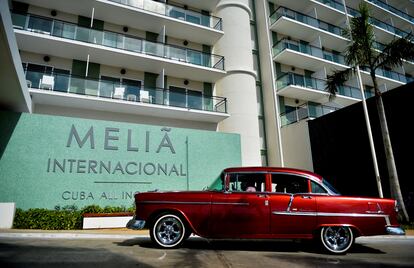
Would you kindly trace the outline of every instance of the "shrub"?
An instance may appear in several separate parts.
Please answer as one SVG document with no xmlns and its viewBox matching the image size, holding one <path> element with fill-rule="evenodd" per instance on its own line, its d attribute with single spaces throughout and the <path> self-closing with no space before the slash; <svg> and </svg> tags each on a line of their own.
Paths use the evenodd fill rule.
<svg viewBox="0 0 414 268">
<path fill-rule="evenodd" d="M 75 205 L 62 207 L 56 205 L 54 210 L 38 208 L 34 208 L 26 210 L 16 209 L 16 213 L 13 227 L 17 229 L 32 229 L 55 230 L 67 230 L 82 229 L 82 218 L 84 213 L 105 213 L 126 212 L 130 212 L 134 210 L 134 208 L 116 207 L 106 206 L 104 209 L 97 205 L 90 205 L 79 210 Z"/>
</svg>

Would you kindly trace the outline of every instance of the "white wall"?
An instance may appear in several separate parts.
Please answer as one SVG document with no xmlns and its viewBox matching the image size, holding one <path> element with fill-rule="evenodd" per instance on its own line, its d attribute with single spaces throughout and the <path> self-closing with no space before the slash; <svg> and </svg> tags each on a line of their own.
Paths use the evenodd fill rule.
<svg viewBox="0 0 414 268">
<path fill-rule="evenodd" d="M 119 113 L 90 110 L 78 109 L 65 107 L 36 104 L 34 107 L 34 113 L 65 116 L 72 117 L 111 121 L 132 123 L 153 125 L 174 127 L 183 128 L 217 131 L 217 124 L 213 123 L 200 122 L 183 120 L 165 118 L 161 118 L 144 116 L 127 114 Z"/>
<path fill-rule="evenodd" d="M 308 124 L 307 120 L 304 120 L 285 126 L 281 128 L 282 139 L 283 143 L 284 153 L 285 166 L 293 168 L 305 169 L 306 170 L 313 171 L 313 165 L 310 142 Z"/>
<path fill-rule="evenodd" d="M 216 14 L 223 19 L 223 26 L 225 30 L 225 34 L 217 43 L 214 48 L 214 53 L 221 55 L 225 55 L 225 68 L 228 74 L 216 83 L 216 88 L 218 95 L 227 97 L 228 103 L 228 111 L 231 116 L 219 124 L 219 130 L 224 132 L 237 133 L 241 134 L 242 165 L 247 166 L 261 166 L 259 127 L 256 94 L 256 76 L 253 68 L 252 47 L 250 28 L 250 19 L 251 11 L 248 4 L 248 0 L 221 0 L 217 6 Z"/>
</svg>

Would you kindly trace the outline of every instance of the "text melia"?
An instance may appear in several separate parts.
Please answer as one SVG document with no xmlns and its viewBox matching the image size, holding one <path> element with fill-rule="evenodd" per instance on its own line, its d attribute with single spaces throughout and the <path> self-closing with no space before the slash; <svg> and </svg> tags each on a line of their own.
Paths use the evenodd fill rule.
<svg viewBox="0 0 414 268">
<path fill-rule="evenodd" d="M 96 142 L 96 129 L 92 126 L 81 136 L 75 125 L 72 125 L 65 146 L 69 148 L 74 147 L 82 149 L 96 150 L 97 144 L 101 144 L 104 151 L 117 151 L 124 147 L 127 152 L 136 153 L 142 152 L 145 153 L 153 153 L 157 154 L 164 153 L 171 154 L 171 156 L 176 155 L 176 151 L 172 142 L 168 134 L 172 129 L 165 127 L 161 128 L 162 138 L 158 138 L 153 146 L 151 146 L 151 132 L 135 133 L 130 128 L 125 131 L 118 128 L 114 128 L 106 127 L 103 132 L 103 142 Z M 147 161 L 126 161 L 62 158 L 55 158 L 49 157 L 47 161 L 47 166 L 46 171 L 49 173 L 65 173 L 88 174 L 132 175 L 136 175 L 186 177 L 187 175 L 186 168 L 180 163 L 175 163 L 172 161 L 168 163 L 158 163 Z M 126 140 L 122 141 L 123 137 Z"/>
</svg>

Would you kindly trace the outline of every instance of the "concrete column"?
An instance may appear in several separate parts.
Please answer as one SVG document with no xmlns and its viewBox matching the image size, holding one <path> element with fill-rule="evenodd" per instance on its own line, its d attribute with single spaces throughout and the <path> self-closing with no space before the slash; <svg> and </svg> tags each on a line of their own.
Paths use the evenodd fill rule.
<svg viewBox="0 0 414 268">
<path fill-rule="evenodd" d="M 248 0 L 221 0 L 218 4 L 216 10 L 216 14 L 223 19 L 223 25 L 224 35 L 217 43 L 214 48 L 214 52 L 225 57 L 225 68 L 227 75 L 216 83 L 216 90 L 218 95 L 226 97 L 228 102 L 228 110 L 230 117 L 219 124 L 218 129 L 223 132 L 238 133 L 241 135 L 242 163 L 245 166 L 261 166 L 260 146 L 258 117 L 256 95 L 256 74 L 253 70 L 253 61 L 250 30 L 250 23 L 251 11 L 248 4 Z"/>
</svg>

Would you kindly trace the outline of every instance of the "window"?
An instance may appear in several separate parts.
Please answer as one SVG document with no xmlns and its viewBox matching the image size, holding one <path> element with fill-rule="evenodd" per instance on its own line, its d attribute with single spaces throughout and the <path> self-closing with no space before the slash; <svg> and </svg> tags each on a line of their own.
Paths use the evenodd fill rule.
<svg viewBox="0 0 414 268">
<path fill-rule="evenodd" d="M 67 92 L 69 85 L 69 79 L 70 71 L 61 69 L 54 68 L 53 66 L 48 66 L 29 63 L 24 65 L 26 73 L 26 81 L 29 87 L 36 88 L 45 88 L 56 91 Z M 43 83 L 42 85 L 42 79 L 45 79 L 45 76 L 53 76 L 53 83 L 48 85 L 51 87 L 47 87 L 47 84 Z"/>
<path fill-rule="evenodd" d="M 265 174 L 259 173 L 245 173 L 241 174 L 237 173 L 232 173 L 231 175 L 230 173 L 229 191 L 240 192 L 251 192 L 255 191 L 260 192 L 264 192 L 265 190 Z"/>
<path fill-rule="evenodd" d="M 195 109 L 202 109 L 202 92 L 187 89 L 173 86 L 169 86 L 169 105 L 172 106 L 181 107 L 185 107 Z"/>
<path fill-rule="evenodd" d="M 316 183 L 312 181 L 311 184 L 311 192 L 314 193 L 327 193 L 327 192 L 323 187 Z"/>
<path fill-rule="evenodd" d="M 302 193 L 307 193 L 309 192 L 308 187 L 308 179 L 300 176 L 285 174 L 272 174 L 272 192 L 291 193 L 289 194 Z"/>
</svg>

